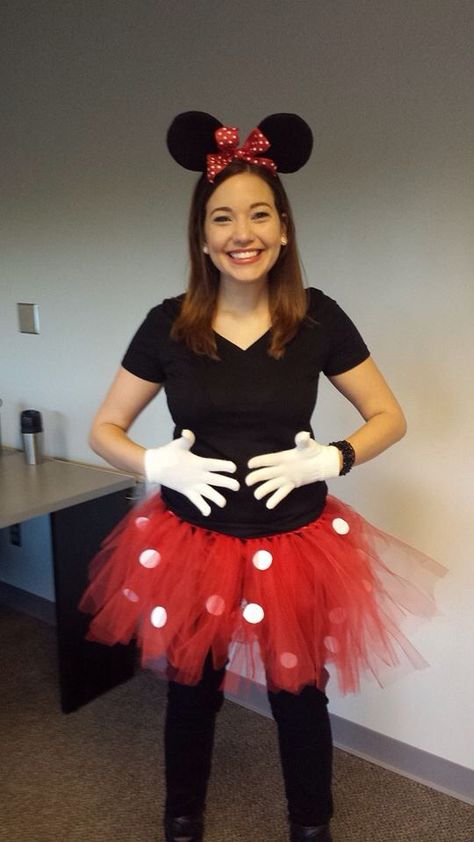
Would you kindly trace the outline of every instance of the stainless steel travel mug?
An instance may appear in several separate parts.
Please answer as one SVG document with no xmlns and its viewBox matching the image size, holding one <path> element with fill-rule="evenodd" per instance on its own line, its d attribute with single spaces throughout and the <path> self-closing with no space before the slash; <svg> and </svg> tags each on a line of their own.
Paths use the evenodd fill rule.
<svg viewBox="0 0 474 842">
<path fill-rule="evenodd" d="M 23 442 L 25 462 L 31 465 L 37 465 L 44 461 L 43 448 L 43 427 L 41 413 L 36 410 L 26 410 L 21 413 L 21 430 Z"/>
</svg>

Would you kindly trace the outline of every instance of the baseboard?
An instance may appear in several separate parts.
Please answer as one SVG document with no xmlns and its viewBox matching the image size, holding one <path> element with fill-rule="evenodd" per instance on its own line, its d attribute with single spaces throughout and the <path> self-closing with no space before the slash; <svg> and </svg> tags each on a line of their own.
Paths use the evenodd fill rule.
<svg viewBox="0 0 474 842">
<path fill-rule="evenodd" d="M 333 714 L 331 714 L 331 723 L 335 747 L 354 755 L 465 802 L 474 805 L 474 771 L 470 769 L 414 747 Z M 55 603 L 0 581 L 0 602 L 17 611 L 31 615 L 51 625 L 55 624 Z M 251 684 L 247 697 L 243 698 L 226 694 L 229 700 L 260 714 L 271 718 L 271 712 L 265 692 Z"/>
<path fill-rule="evenodd" d="M 56 625 L 55 603 L 49 600 L 18 588 L 0 580 L 0 603 L 14 610 L 34 617 L 50 625 Z"/>
<path fill-rule="evenodd" d="M 470 769 L 384 735 L 335 715 L 331 713 L 331 720 L 334 742 L 337 747 L 359 757 L 458 799 L 474 805 L 474 770 Z"/>
<path fill-rule="evenodd" d="M 474 771 L 470 769 L 414 747 L 333 714 L 330 714 L 334 745 L 342 750 L 448 795 L 470 804 L 474 804 Z M 236 697 L 231 694 L 226 694 L 228 699 L 265 716 L 271 717 L 271 711 L 265 695 L 259 689 L 254 689 L 244 698 Z"/>
</svg>

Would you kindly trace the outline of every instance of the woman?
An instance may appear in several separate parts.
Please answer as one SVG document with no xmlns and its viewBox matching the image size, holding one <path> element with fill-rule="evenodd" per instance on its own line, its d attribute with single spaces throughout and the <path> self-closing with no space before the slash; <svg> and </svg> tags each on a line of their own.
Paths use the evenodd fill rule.
<svg viewBox="0 0 474 842">
<path fill-rule="evenodd" d="M 180 165 L 203 172 L 194 190 L 189 227 L 191 274 L 187 293 L 153 308 L 135 335 L 114 381 L 92 425 L 90 446 L 115 467 L 145 475 L 149 482 L 161 484 L 161 495 L 153 494 L 114 531 L 92 565 L 92 580 L 80 607 L 95 614 L 88 636 L 111 644 L 138 636 L 144 664 L 167 674 L 169 683 L 165 738 L 167 792 L 165 808 L 165 832 L 168 842 L 201 840 L 216 715 L 223 702 L 223 686 L 234 686 L 239 677 L 260 681 L 264 671 L 271 708 L 277 724 L 292 842 L 309 839 L 330 842 L 332 745 L 325 690 L 328 663 L 332 664 L 342 691 L 357 690 L 362 670 L 378 676 L 382 666 L 398 664 L 405 657 L 417 668 L 425 664 L 400 631 L 398 622 L 407 611 L 428 616 L 435 612 L 429 589 L 442 568 L 414 551 L 407 553 L 418 587 L 413 589 L 406 577 L 407 548 L 372 527 L 346 505 L 328 497 L 325 480 L 346 474 L 352 467 L 376 456 L 403 436 L 407 427 L 400 407 L 354 325 L 333 300 L 316 289 L 303 289 L 290 206 L 277 172 L 298 170 L 311 154 L 312 136 L 306 123 L 294 115 L 274 115 L 264 120 L 239 149 L 236 132 L 208 115 L 190 111 L 176 118 L 168 133 L 168 148 Z M 322 446 L 313 439 L 310 424 L 321 370 L 361 414 L 365 422 L 345 440 Z M 163 383 L 175 426 L 173 442 L 147 451 L 127 436 L 132 422 L 157 394 Z M 399 555 L 387 566 L 377 551 L 382 545 Z"/>
</svg>

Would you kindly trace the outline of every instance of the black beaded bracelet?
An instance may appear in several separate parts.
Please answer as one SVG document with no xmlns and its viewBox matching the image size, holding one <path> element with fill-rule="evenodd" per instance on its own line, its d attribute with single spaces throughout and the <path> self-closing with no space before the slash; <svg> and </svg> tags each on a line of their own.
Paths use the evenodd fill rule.
<svg viewBox="0 0 474 842">
<path fill-rule="evenodd" d="M 339 449 L 343 457 L 343 464 L 339 474 L 341 476 L 348 474 L 354 464 L 356 456 L 353 446 L 346 440 L 335 442 L 330 442 L 330 446 L 334 446 Z"/>
</svg>

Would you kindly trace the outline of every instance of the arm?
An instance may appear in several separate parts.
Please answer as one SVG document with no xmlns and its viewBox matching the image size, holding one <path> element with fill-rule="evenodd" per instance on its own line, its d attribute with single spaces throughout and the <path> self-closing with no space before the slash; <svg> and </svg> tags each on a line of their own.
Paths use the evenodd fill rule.
<svg viewBox="0 0 474 842">
<path fill-rule="evenodd" d="M 406 421 L 400 406 L 385 380 L 372 359 L 369 358 L 351 370 L 328 378 L 341 394 L 349 400 L 364 418 L 365 423 L 347 438 L 354 448 L 356 456 L 355 464 L 360 464 L 373 458 L 403 437 L 406 431 Z"/>
<path fill-rule="evenodd" d="M 127 432 L 135 419 L 158 393 L 162 385 L 141 379 L 121 367 L 118 371 L 110 388 L 93 421 L 89 437 L 89 444 L 95 452 L 116 468 L 143 475 L 145 449 L 134 442 L 127 436 Z"/>
<path fill-rule="evenodd" d="M 141 379 L 121 367 L 94 419 L 89 438 L 90 445 L 95 452 L 117 468 L 146 476 L 149 482 L 162 484 L 182 493 L 206 516 L 210 514 L 211 508 L 205 497 L 221 507 L 225 506 L 227 500 L 214 486 L 235 490 L 239 488 L 239 481 L 216 472 L 221 471 L 235 473 L 236 465 L 230 461 L 200 457 L 190 452 L 195 436 L 190 430 L 183 430 L 181 437 L 160 448 L 146 449 L 132 441 L 127 434 L 128 429 L 139 414 L 159 391 L 162 385 Z"/>
<path fill-rule="evenodd" d="M 400 407 L 374 362 L 370 358 L 347 372 L 329 378 L 333 384 L 358 410 L 366 422 L 347 439 L 353 446 L 356 458 L 354 463 L 359 464 L 372 458 L 402 437 L 406 430 L 406 423 Z M 299 431 L 295 437 L 295 448 L 280 452 L 261 454 L 248 460 L 250 472 L 246 477 L 246 485 L 251 486 L 260 483 L 253 495 L 259 500 L 270 494 L 265 506 L 272 510 L 294 489 L 311 483 L 336 477 L 343 466 L 342 453 L 334 446 L 322 445 L 312 439 L 307 431 Z"/>
</svg>

